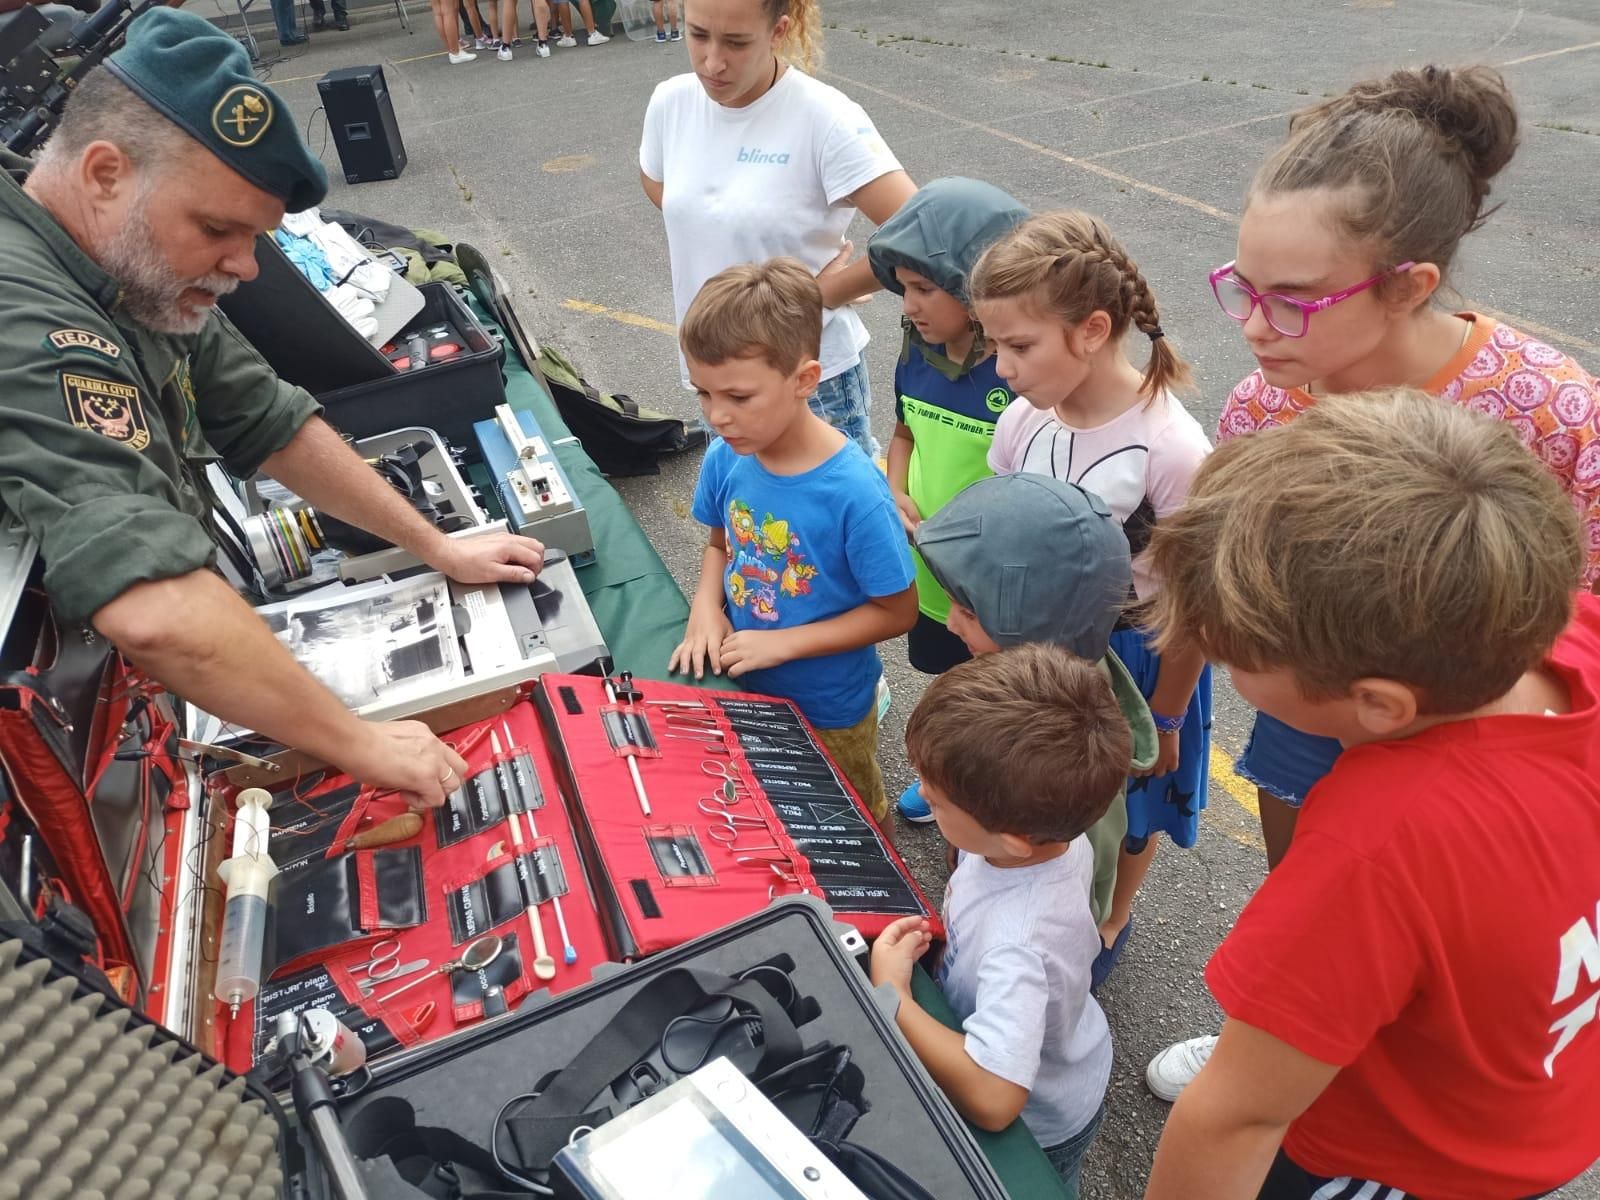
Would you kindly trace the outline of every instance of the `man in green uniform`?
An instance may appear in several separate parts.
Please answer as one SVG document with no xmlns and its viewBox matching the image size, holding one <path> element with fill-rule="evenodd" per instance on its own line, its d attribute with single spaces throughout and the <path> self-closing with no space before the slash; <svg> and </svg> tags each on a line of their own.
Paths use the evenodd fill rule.
<svg viewBox="0 0 1600 1200">
<path fill-rule="evenodd" d="M 214 306 L 216 299 L 257 274 L 253 239 L 326 194 L 326 176 L 279 97 L 256 81 L 242 46 L 198 16 L 160 7 L 135 20 L 124 47 L 82 82 L 34 164 L 0 150 L 0 449 L 0 507 L 18 517 L 42 548 L 45 587 L 62 622 L 92 625 L 145 673 L 209 712 L 308 752 L 373 785 L 405 791 L 417 805 L 439 805 L 467 765 L 418 722 L 363 722 L 300 666 L 215 570 L 208 511 L 197 482 L 207 462 L 220 459 L 238 476 L 262 470 L 323 511 L 373 532 L 461 582 L 530 581 L 543 563 L 540 543 L 508 535 L 449 540 L 418 515 L 325 424 L 311 395 L 280 380 Z"/>
</svg>

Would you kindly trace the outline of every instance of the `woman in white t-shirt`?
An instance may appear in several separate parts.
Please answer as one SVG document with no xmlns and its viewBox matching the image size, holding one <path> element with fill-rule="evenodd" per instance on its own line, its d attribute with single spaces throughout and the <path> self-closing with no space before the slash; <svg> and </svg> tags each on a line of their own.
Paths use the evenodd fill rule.
<svg viewBox="0 0 1600 1200">
<path fill-rule="evenodd" d="M 878 288 L 866 257 L 844 266 L 850 247 L 841 239 L 858 209 L 877 225 L 890 218 L 916 189 L 859 104 L 811 76 L 820 24 L 816 0 L 688 0 L 685 16 L 692 71 L 658 84 L 647 109 L 640 151 L 641 178 L 645 194 L 664 214 L 678 321 L 707 279 L 731 265 L 789 255 L 817 272 L 825 303 L 821 382 L 812 400 L 813 409 L 875 456 L 877 448 L 869 427 L 869 387 L 861 353 L 870 337 L 849 302 Z"/>
</svg>

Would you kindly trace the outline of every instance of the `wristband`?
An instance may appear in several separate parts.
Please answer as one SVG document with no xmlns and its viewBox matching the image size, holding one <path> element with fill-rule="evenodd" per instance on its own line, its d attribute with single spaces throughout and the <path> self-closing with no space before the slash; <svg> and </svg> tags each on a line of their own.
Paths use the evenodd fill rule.
<svg viewBox="0 0 1600 1200">
<path fill-rule="evenodd" d="M 1151 715 L 1155 726 L 1159 734 L 1171 734 L 1180 732 L 1186 719 L 1186 715 L 1174 717 L 1161 715 L 1152 710 Z"/>
</svg>

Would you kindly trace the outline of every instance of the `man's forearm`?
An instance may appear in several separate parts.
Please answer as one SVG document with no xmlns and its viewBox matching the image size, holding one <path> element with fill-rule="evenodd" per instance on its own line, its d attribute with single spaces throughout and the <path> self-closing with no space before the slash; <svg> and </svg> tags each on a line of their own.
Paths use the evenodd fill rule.
<svg viewBox="0 0 1600 1200">
<path fill-rule="evenodd" d="M 1287 1127 L 1232 1118 L 1227 1112 L 1206 1111 L 1203 1094 L 1192 1098 L 1188 1089 L 1180 1097 L 1162 1132 L 1144 1200 L 1187 1200 L 1201 1196 L 1209 1200 L 1254 1200 L 1267 1174 Z"/>
<path fill-rule="evenodd" d="M 405 550 L 427 563 L 435 564 L 449 540 L 424 518 L 319 417 L 309 419 L 288 444 L 264 462 L 262 470 L 320 511 L 365 530 Z"/>
<path fill-rule="evenodd" d="M 175 694 L 221 719 L 341 766 L 348 765 L 366 740 L 368 729 L 331 691 L 302 667 L 255 613 L 224 581 L 206 569 L 174 578 L 138 584 L 95 613 L 93 623 L 137 667 Z"/>
</svg>

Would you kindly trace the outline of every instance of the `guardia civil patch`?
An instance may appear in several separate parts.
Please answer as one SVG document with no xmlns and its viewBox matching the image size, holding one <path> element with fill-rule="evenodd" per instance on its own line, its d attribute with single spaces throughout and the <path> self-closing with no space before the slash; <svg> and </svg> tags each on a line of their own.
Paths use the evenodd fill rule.
<svg viewBox="0 0 1600 1200">
<path fill-rule="evenodd" d="M 57 354 L 79 352 L 99 357 L 115 362 L 120 358 L 122 351 L 119 346 L 105 337 L 83 329 L 65 328 L 47 333 L 44 344 Z"/>
<path fill-rule="evenodd" d="M 251 147 L 265 134 L 273 119 L 272 101 L 264 90 L 252 84 L 241 84 L 228 89 L 218 101 L 212 112 L 212 125 L 215 132 L 227 145 L 237 148 Z"/>
<path fill-rule="evenodd" d="M 61 378 L 67 412 L 75 427 L 93 431 L 138 451 L 147 447 L 151 439 L 138 388 L 130 384 L 63 372 Z"/>
</svg>

